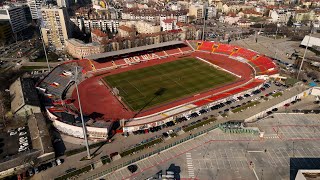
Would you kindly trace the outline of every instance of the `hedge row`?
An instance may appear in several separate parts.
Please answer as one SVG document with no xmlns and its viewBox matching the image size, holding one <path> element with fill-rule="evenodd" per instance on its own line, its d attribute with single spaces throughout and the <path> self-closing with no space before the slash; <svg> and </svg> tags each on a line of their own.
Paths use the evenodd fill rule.
<svg viewBox="0 0 320 180">
<path fill-rule="evenodd" d="M 278 97 L 283 95 L 282 92 L 278 92 L 274 94 L 271 95 L 274 97 Z"/>
<path fill-rule="evenodd" d="M 54 179 L 56 180 L 64 180 L 70 178 L 74 176 L 76 176 L 89 171 L 93 168 L 91 168 L 91 163 L 90 165 L 84 167 L 80 169 L 78 169 L 76 170 L 66 174 L 57 178 Z"/>
<path fill-rule="evenodd" d="M 147 143 L 137 146 L 133 148 L 120 153 L 120 156 L 123 157 L 131 154 L 135 152 L 137 152 L 153 145 L 162 142 L 162 139 L 160 138 L 153 140 Z"/>
<path fill-rule="evenodd" d="M 82 152 L 86 151 L 86 147 L 82 147 L 82 148 L 75 149 L 65 152 L 65 155 L 68 156 L 74 155 Z M 90 149 L 94 148 L 99 147 L 105 144 L 107 142 L 99 142 L 97 143 L 96 143 L 89 145 L 89 149 Z"/>
<path fill-rule="evenodd" d="M 215 121 L 217 119 L 212 118 L 214 119 L 211 119 L 205 120 L 191 126 L 187 127 L 183 129 L 186 133 L 187 132 L 199 127 L 210 123 L 211 122 Z"/>
<path fill-rule="evenodd" d="M 253 106 L 258 104 L 261 102 L 257 101 L 252 101 L 254 102 L 251 102 L 238 108 L 236 108 L 231 111 L 234 113 L 239 112 Z"/>
</svg>

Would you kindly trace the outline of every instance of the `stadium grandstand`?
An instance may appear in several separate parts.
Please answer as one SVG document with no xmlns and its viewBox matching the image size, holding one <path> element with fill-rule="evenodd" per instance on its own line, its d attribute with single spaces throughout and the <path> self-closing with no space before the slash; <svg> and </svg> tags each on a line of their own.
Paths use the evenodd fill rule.
<svg viewBox="0 0 320 180">
<path fill-rule="evenodd" d="M 77 78 L 79 82 L 79 93 L 83 108 L 90 138 L 106 138 L 114 121 L 120 121 L 124 131 L 130 132 L 157 126 L 189 114 L 194 111 L 209 107 L 222 102 L 231 96 L 240 95 L 261 87 L 270 76 L 277 76 L 278 70 L 271 58 L 257 52 L 240 47 L 217 42 L 199 41 L 172 41 L 163 43 L 92 55 L 88 56 L 81 60 L 67 62 L 53 69 L 37 86 L 44 95 L 51 100 L 51 104 L 47 106 L 47 111 L 55 126 L 60 130 L 73 136 L 82 137 L 79 127 L 78 101 L 76 91 L 74 92 L 75 66 L 82 71 Z M 142 98 L 148 99 L 151 88 L 169 84 L 174 88 L 179 86 L 178 90 L 187 92 L 173 96 L 182 95 L 177 98 L 172 98 L 169 90 L 161 88 L 153 94 L 159 93 L 163 99 L 152 102 L 140 109 Z M 155 78 L 151 81 L 144 80 L 142 85 L 141 77 Z M 207 74 L 211 74 L 213 78 L 203 79 Z M 192 84 L 192 89 L 187 87 Z M 201 68 L 196 70 L 191 68 Z M 162 95 L 162 91 L 167 91 Z"/>
</svg>

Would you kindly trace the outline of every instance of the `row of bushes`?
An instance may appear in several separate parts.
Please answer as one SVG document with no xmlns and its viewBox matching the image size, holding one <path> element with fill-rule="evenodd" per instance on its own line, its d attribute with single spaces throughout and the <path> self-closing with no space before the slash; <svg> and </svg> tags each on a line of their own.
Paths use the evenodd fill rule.
<svg viewBox="0 0 320 180">
<path fill-rule="evenodd" d="M 183 129 L 186 133 L 187 132 L 199 127 L 210 123 L 211 122 L 215 121 L 217 119 L 213 118 L 211 119 L 205 120 L 195 124 L 187 127 Z"/>
<path fill-rule="evenodd" d="M 235 113 L 239 112 L 248 108 L 256 105 L 260 103 L 259 101 L 255 101 L 251 102 L 247 104 L 237 108 L 233 109 L 232 112 Z"/>
<path fill-rule="evenodd" d="M 86 147 L 82 147 L 82 148 L 75 149 L 68 151 L 65 152 L 65 155 L 68 156 L 74 155 L 82 152 L 86 151 Z M 97 143 L 96 143 L 89 145 L 89 149 L 90 149 L 94 148 L 99 147 L 105 144 L 107 142 L 99 142 Z"/>
<path fill-rule="evenodd" d="M 283 95 L 282 92 L 278 92 L 271 95 L 274 97 L 278 97 Z"/>
<path fill-rule="evenodd" d="M 91 164 L 89 165 L 84 167 L 80 169 L 78 169 L 69 173 L 66 174 L 57 178 L 54 179 L 56 180 L 63 180 L 79 175 L 86 172 L 90 171 L 92 168 Z"/>
<path fill-rule="evenodd" d="M 146 148 L 155 145 L 153 144 L 157 144 L 163 141 L 161 140 L 163 139 L 159 138 L 154 140 L 153 140 L 147 143 L 137 146 L 133 148 L 120 153 L 120 156 L 123 157 L 131 154 L 135 152 L 137 152 Z"/>
</svg>

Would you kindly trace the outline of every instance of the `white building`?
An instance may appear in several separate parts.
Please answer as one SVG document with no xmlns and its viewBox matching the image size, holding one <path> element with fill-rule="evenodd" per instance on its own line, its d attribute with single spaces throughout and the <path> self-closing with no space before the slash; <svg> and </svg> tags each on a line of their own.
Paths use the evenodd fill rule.
<svg viewBox="0 0 320 180">
<path fill-rule="evenodd" d="M 160 23 L 160 24 L 162 31 L 168 31 L 173 30 L 177 28 L 176 23 L 177 23 L 176 19 L 163 19 L 165 20 L 161 20 Z"/>
<path fill-rule="evenodd" d="M 283 23 L 283 24 L 287 23 L 291 15 L 293 15 L 290 11 L 284 10 L 270 10 L 269 15 L 272 19 L 272 22 L 275 23 Z"/>
<path fill-rule="evenodd" d="M 4 6 L 0 7 L 0 19 L 3 20 L 9 20 L 12 30 L 13 33 L 18 33 L 27 28 L 27 22 L 24 11 L 22 7 L 17 7 L 12 5 L 10 6 L 5 5 L 7 6 Z"/>
<path fill-rule="evenodd" d="M 212 18 L 216 17 L 217 13 L 217 11 L 216 7 L 212 6 L 208 6 L 210 7 L 207 7 L 207 17 L 208 19 L 212 19 Z"/>
<path fill-rule="evenodd" d="M 42 2 L 42 0 L 27 0 L 28 6 L 30 7 L 30 11 L 31 13 L 32 19 L 39 19 L 40 17 L 40 12 L 41 14 L 40 10 Z"/>
<path fill-rule="evenodd" d="M 89 19 L 81 18 L 77 17 L 79 18 L 71 18 L 70 20 L 75 23 L 76 26 L 79 27 L 80 30 L 84 29 L 86 33 L 90 33 L 91 31 L 91 29 L 99 29 L 105 32 L 108 30 L 112 31 L 110 32 L 115 32 L 118 30 L 119 24 L 119 20 L 109 19 Z"/>
<path fill-rule="evenodd" d="M 56 0 L 57 4 L 57 6 L 61 7 L 65 7 L 67 8 L 71 5 L 70 4 L 69 0 Z"/>
</svg>

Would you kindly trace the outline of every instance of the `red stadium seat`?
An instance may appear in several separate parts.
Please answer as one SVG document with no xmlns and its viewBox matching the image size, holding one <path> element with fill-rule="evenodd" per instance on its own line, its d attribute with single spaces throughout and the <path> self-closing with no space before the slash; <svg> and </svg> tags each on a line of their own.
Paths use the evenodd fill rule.
<svg viewBox="0 0 320 180">
<path fill-rule="evenodd" d="M 220 43 L 217 49 L 215 49 L 215 52 L 224 54 L 229 55 L 233 52 L 234 52 L 234 50 L 236 47 L 232 45 L 224 44 L 221 43 L 221 45 Z"/>
<path fill-rule="evenodd" d="M 256 52 L 248 50 L 249 49 L 238 48 L 240 49 L 236 52 L 231 55 L 234 56 L 239 56 L 249 60 L 253 59 L 257 54 Z"/>
<path fill-rule="evenodd" d="M 202 44 L 198 46 L 198 50 L 200 50 L 212 52 L 213 51 L 213 47 L 214 43 L 212 42 L 205 41 L 201 43 Z"/>
</svg>

